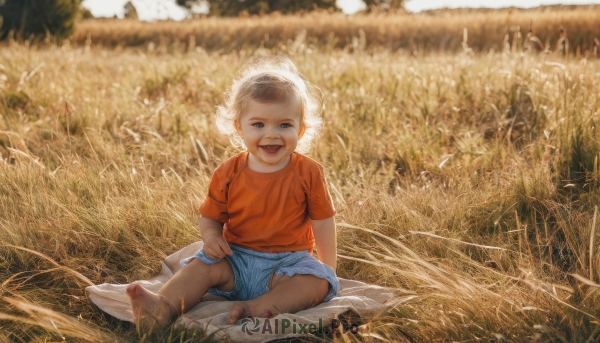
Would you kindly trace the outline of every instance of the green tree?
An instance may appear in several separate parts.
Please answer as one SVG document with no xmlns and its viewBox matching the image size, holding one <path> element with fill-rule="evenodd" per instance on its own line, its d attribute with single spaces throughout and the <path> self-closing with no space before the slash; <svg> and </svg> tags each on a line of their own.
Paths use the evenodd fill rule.
<svg viewBox="0 0 600 343">
<path fill-rule="evenodd" d="M 60 40 L 68 37 L 72 34 L 75 22 L 81 10 L 81 0 L 0 0 L 0 15 L 3 19 L 0 31 L 0 39 L 5 39 L 11 31 L 23 38 L 28 38 L 32 35 L 40 37 L 50 34 Z"/>
<path fill-rule="evenodd" d="M 266 14 L 277 11 L 286 14 L 294 13 L 302 11 L 311 11 L 315 9 L 339 10 L 336 4 L 336 0 L 288 0 L 284 1 L 278 0 L 176 0 L 177 4 L 186 8 L 189 10 L 195 5 L 206 2 L 209 6 L 209 15 L 218 16 L 237 16 L 242 12 L 254 15 Z"/>
<path fill-rule="evenodd" d="M 80 8 L 79 15 L 80 19 L 93 19 L 94 17 L 90 10 L 82 6 L 80 6 Z M 0 0 L 1 1 L 3 0 Z"/>
<path fill-rule="evenodd" d="M 135 7 L 131 2 L 132 1 L 128 1 L 124 6 L 124 15 L 125 19 L 139 20 L 138 19 L 138 15 L 137 11 Z"/>
<path fill-rule="evenodd" d="M 404 0 L 363 0 L 367 8 L 367 11 L 388 11 L 399 10 L 404 9 Z"/>
</svg>

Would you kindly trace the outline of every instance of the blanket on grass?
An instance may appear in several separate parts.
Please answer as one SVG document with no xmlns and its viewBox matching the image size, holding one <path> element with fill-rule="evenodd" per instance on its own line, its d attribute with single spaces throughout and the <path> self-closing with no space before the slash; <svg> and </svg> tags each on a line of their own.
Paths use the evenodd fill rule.
<svg viewBox="0 0 600 343">
<path fill-rule="evenodd" d="M 292 314 L 280 314 L 270 319 L 254 318 L 244 318 L 234 325 L 226 325 L 228 313 L 235 303 L 216 296 L 208 295 L 198 304 L 178 319 L 176 323 L 189 327 L 199 327 L 205 330 L 207 334 L 213 334 L 217 337 L 226 337 L 237 342 L 261 342 L 285 338 L 308 336 L 312 333 L 328 335 L 332 327 L 340 326 L 338 330 L 343 330 L 343 323 L 336 319 L 340 314 L 350 311 L 365 319 L 387 311 L 396 304 L 392 293 L 387 289 L 377 286 L 340 278 L 341 289 L 339 295 L 330 301 L 309 309 Z M 127 284 L 105 284 L 86 287 L 87 293 L 92 302 L 105 312 L 121 320 L 133 322 L 133 318 L 130 301 L 125 292 Z M 159 275 L 150 280 L 139 281 L 148 291 L 157 292 L 181 267 L 180 260 L 193 255 L 204 246 L 201 240 L 180 250 L 167 257 L 162 263 L 162 269 Z M 350 325 L 345 333 L 349 334 L 358 330 Z"/>
</svg>

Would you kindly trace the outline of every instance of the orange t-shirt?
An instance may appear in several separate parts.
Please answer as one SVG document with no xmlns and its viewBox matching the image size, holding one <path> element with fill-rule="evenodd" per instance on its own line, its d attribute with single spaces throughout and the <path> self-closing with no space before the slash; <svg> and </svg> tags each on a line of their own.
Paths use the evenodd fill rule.
<svg viewBox="0 0 600 343">
<path fill-rule="evenodd" d="M 213 219 L 226 224 L 223 235 L 227 242 L 247 248 L 264 252 L 277 252 L 307 250 L 312 251 L 314 243 L 311 220 L 319 220 L 334 217 L 335 211 L 327 187 L 322 167 L 315 161 L 297 153 L 293 153 L 287 166 L 277 172 L 263 173 L 256 172 L 247 167 L 248 152 L 243 152 L 225 161 L 215 170 L 210 183 L 207 197 L 199 209 L 202 216 Z"/>
</svg>

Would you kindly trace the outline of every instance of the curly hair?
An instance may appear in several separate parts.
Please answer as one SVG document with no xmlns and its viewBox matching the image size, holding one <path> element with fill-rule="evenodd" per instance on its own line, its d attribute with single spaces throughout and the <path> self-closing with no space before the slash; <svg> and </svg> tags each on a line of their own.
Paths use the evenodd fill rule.
<svg viewBox="0 0 600 343">
<path fill-rule="evenodd" d="M 220 132 L 228 136 L 233 145 L 240 148 L 245 148 L 244 143 L 235 126 L 235 121 L 239 120 L 249 99 L 264 103 L 285 102 L 295 95 L 300 101 L 300 123 L 305 129 L 304 133 L 298 143 L 296 151 L 303 153 L 308 151 L 313 140 L 322 126 L 320 115 L 322 106 L 321 91 L 298 72 L 294 64 L 288 58 L 274 57 L 259 59 L 246 67 L 234 81 L 232 85 L 225 94 L 225 105 L 217 107 L 216 122 Z"/>
</svg>

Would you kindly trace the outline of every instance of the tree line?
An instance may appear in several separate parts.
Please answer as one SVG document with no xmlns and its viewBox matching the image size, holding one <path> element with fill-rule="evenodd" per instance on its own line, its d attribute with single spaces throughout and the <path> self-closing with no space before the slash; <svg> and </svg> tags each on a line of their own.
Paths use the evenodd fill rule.
<svg viewBox="0 0 600 343">
<path fill-rule="evenodd" d="M 241 15 L 239 14 L 258 15 L 267 14 L 277 12 L 284 14 L 291 14 L 301 12 L 306 12 L 319 9 L 333 11 L 340 11 L 335 0 L 287 0 L 285 1 L 275 0 L 181 0 L 176 0 L 177 4 L 187 9 L 191 14 L 195 14 L 193 10 L 203 4 L 209 6 L 209 16 L 222 16 L 233 17 Z M 403 8 L 404 0 L 363 0 L 366 6 L 367 11 L 381 11 L 394 10 Z"/>
<path fill-rule="evenodd" d="M 70 36 L 73 32 L 76 21 L 81 18 L 90 18 L 91 12 L 81 6 L 82 0 L 0 0 L 0 39 L 6 39 L 11 34 L 24 39 L 28 39 L 32 37 L 53 37 L 59 41 Z M 190 16 L 198 15 L 197 8 L 209 8 L 207 15 L 233 17 L 241 15 L 262 15 L 276 12 L 287 14 L 317 10 L 340 11 L 335 0 L 288 0 L 284 1 L 276 0 L 174 0 L 176 4 L 187 10 Z M 404 0 L 363 0 L 368 11 L 384 11 L 395 10 L 403 8 Z M 137 19 L 137 11 L 130 1 L 125 4 L 125 14 L 127 18 Z"/>
</svg>

